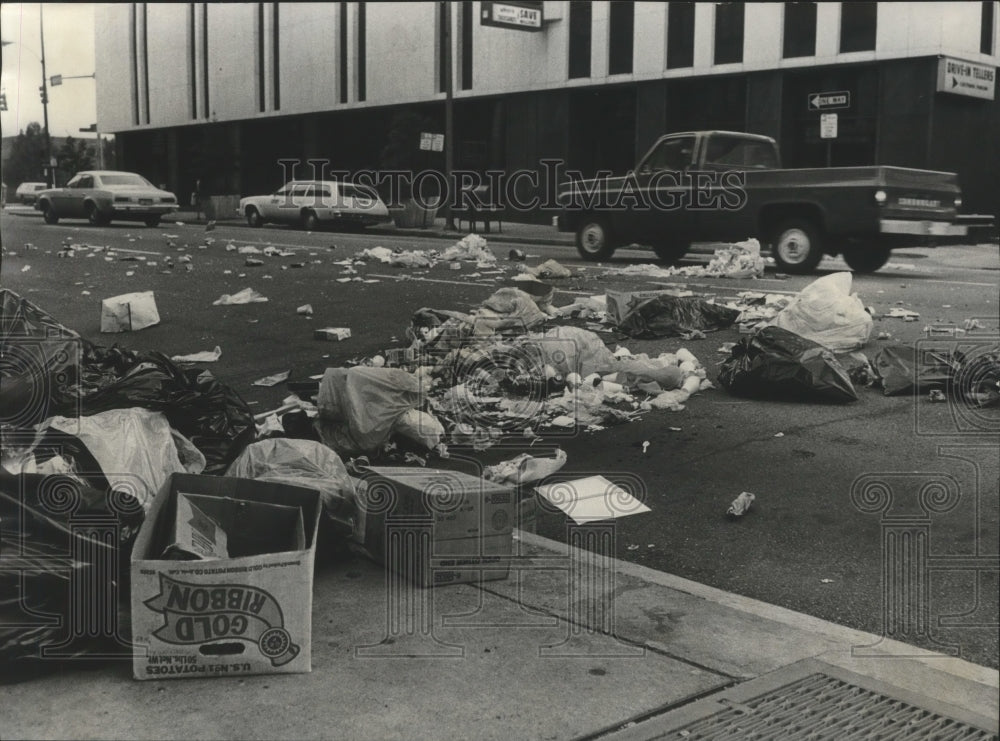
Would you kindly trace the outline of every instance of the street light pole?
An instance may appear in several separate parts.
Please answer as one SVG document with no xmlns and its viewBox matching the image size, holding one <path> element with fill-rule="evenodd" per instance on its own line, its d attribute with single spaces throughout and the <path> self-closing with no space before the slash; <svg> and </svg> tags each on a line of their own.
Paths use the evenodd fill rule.
<svg viewBox="0 0 1000 741">
<path fill-rule="evenodd" d="M 451 203 L 453 199 L 451 184 L 453 165 L 453 136 L 454 132 L 453 113 L 453 85 L 452 22 L 451 18 L 452 4 L 444 1 L 441 5 L 444 16 L 443 22 L 444 48 L 442 62 L 445 66 L 445 90 L 446 94 L 445 107 L 445 176 L 446 186 L 445 191 L 447 198 L 445 205 L 446 222 L 445 229 L 455 231 L 456 229 Z"/>
<path fill-rule="evenodd" d="M 44 135 L 45 149 L 44 154 L 45 160 L 44 165 L 47 175 L 46 179 L 47 183 L 50 187 L 54 187 L 54 171 L 51 165 L 51 140 L 49 131 L 47 81 L 44 46 L 43 7 L 40 3 L 39 10 L 41 53 L 42 79 L 41 93 L 42 95 L 44 126 Z"/>
</svg>

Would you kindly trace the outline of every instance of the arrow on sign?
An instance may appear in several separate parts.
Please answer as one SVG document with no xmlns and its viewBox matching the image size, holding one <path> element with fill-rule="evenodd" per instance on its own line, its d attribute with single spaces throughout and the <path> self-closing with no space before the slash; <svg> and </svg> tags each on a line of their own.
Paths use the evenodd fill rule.
<svg viewBox="0 0 1000 741">
<path fill-rule="evenodd" d="M 952 76 L 952 86 L 953 88 L 958 86 L 959 82 L 956 77 Z"/>
</svg>

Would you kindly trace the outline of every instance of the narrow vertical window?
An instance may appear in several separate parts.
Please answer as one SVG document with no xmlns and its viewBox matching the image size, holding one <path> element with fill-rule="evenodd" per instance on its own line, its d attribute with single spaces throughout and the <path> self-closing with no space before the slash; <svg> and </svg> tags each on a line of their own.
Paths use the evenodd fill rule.
<svg viewBox="0 0 1000 741">
<path fill-rule="evenodd" d="M 206 118 L 210 117 L 209 76 L 210 78 L 209 55 L 208 5 L 207 3 L 202 3 L 202 60 L 203 82 L 203 114 Z"/>
<path fill-rule="evenodd" d="M 667 26 L 667 69 L 692 67 L 694 58 L 694 38 L 695 6 L 694 2 L 670 2 L 667 9 L 668 15 Z"/>
<path fill-rule="evenodd" d="M 259 112 L 265 112 L 266 108 L 265 97 L 265 18 L 264 3 L 260 2 L 257 5 L 256 38 L 257 43 L 256 56 L 256 75 L 258 106 Z"/>
<path fill-rule="evenodd" d="M 609 25 L 609 74 L 630 74 L 633 69 L 634 20 L 634 4 L 630 2 L 612 2 L 610 6 Z"/>
<path fill-rule="evenodd" d="M 357 101 L 364 101 L 366 97 L 366 3 L 362 0 L 358 5 L 357 36 L 357 78 L 358 82 L 357 93 Z"/>
<path fill-rule="evenodd" d="M 348 18 L 348 9 L 347 2 L 340 2 L 339 25 L 339 84 L 340 92 L 339 99 L 341 103 L 348 103 L 348 98 L 348 27 L 349 23 Z"/>
<path fill-rule="evenodd" d="M 133 125 L 139 125 L 140 121 L 139 114 L 139 69 L 137 27 L 137 12 L 136 3 L 131 3 L 129 9 L 129 25 L 130 29 L 129 44 L 129 48 L 131 63 L 131 85 L 132 115 Z"/>
<path fill-rule="evenodd" d="M 743 61 L 744 25 L 744 4 L 740 2 L 716 3 L 714 64 L 738 63 Z"/>
<path fill-rule="evenodd" d="M 279 31 L 280 22 L 279 13 L 279 2 L 274 2 L 272 6 L 273 10 L 272 25 L 272 52 L 273 56 L 272 71 L 273 99 L 273 110 L 280 110 L 280 54 Z"/>
<path fill-rule="evenodd" d="M 876 46 L 877 14 L 877 3 L 863 1 L 841 2 L 840 52 L 873 51 Z"/>
<path fill-rule="evenodd" d="M 783 44 L 783 58 L 789 58 L 811 56 L 815 56 L 817 13 L 817 6 L 815 2 L 785 2 L 784 7 Z"/>
<path fill-rule="evenodd" d="M 996 3 L 991 1 L 982 2 L 980 52 L 989 55 L 993 55 L 994 17 L 995 7 Z"/>
<path fill-rule="evenodd" d="M 460 22 L 461 28 L 461 90 L 472 90 L 473 70 L 473 20 L 474 14 L 472 1 L 464 0 L 460 7 L 461 18 Z"/>
<path fill-rule="evenodd" d="M 151 123 L 149 79 L 148 38 L 148 3 L 142 3 L 142 56 L 144 119 L 146 124 Z"/>
<path fill-rule="evenodd" d="M 438 92 L 445 92 L 447 88 L 447 71 L 445 61 L 448 57 L 447 50 L 447 34 L 446 13 L 450 12 L 450 3 L 446 1 L 437 3 L 437 41 L 438 51 L 437 55 L 438 63 Z"/>
<path fill-rule="evenodd" d="M 579 0 L 569 4 L 569 63 L 568 78 L 573 79 L 590 77 L 591 73 L 592 14 L 592 5 L 590 0 Z"/>
<path fill-rule="evenodd" d="M 189 3 L 188 10 L 188 36 L 189 66 L 190 106 L 190 119 L 196 119 L 198 102 L 197 87 L 196 25 L 195 7 L 195 3 Z"/>
</svg>

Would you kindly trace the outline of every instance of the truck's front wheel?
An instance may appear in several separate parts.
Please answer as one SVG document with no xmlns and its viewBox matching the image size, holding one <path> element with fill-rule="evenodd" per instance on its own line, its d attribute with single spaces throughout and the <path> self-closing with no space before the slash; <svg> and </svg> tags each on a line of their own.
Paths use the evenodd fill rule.
<svg viewBox="0 0 1000 741">
<path fill-rule="evenodd" d="M 842 256 L 847 264 L 854 272 L 863 273 L 875 272 L 888 262 L 891 252 L 889 248 L 872 245 L 862 245 L 844 249 Z"/>
<path fill-rule="evenodd" d="M 822 259 L 824 254 L 820 230 L 812 221 L 802 218 L 792 218 L 784 221 L 775 229 L 771 241 L 772 255 L 779 269 L 790 274 L 809 274 L 816 268 Z"/>
<path fill-rule="evenodd" d="M 581 222 L 576 233 L 576 242 L 579 253 L 585 259 L 591 261 L 599 261 L 611 259 L 616 247 L 612 242 L 612 236 L 607 220 L 597 217 L 587 216 Z"/>
</svg>

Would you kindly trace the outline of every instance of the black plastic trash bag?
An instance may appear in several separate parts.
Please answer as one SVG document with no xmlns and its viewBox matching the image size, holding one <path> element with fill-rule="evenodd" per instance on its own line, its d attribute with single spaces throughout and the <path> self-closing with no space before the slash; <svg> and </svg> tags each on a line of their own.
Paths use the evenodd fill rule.
<svg viewBox="0 0 1000 741">
<path fill-rule="evenodd" d="M 682 297 L 660 295 L 639 302 L 630 306 L 619 323 L 619 329 L 634 338 L 655 338 L 677 336 L 694 330 L 709 331 L 730 327 L 740 315 L 739 311 L 723 306 L 710 303 L 701 298 L 692 296 Z"/>
<path fill-rule="evenodd" d="M 810 400 L 840 402 L 854 401 L 858 398 L 848 374 L 831 351 L 818 344 L 786 330 L 775 327 L 766 327 L 750 337 L 744 338 L 733 348 L 731 357 L 723 363 L 718 380 L 727 391 L 737 396 L 805 401 Z"/>
<path fill-rule="evenodd" d="M 128 627 L 120 616 L 127 615 L 129 560 L 131 548 L 144 514 L 140 502 L 125 494 L 100 490 L 65 475 L 11 474 L 0 469 L 0 660 L 0 680 L 15 679 L 1 669 L 19 670 L 27 662 L 40 666 L 54 666 L 60 659 L 128 657 L 131 650 L 127 643 Z"/>
<path fill-rule="evenodd" d="M 954 386 L 963 401 L 971 407 L 990 407 L 1000 405 L 1000 347 L 995 347 L 968 359 L 959 370 L 954 380 Z"/>
<path fill-rule="evenodd" d="M 873 366 L 885 395 L 915 394 L 933 388 L 946 389 L 961 365 L 961 357 L 945 351 L 926 348 L 919 349 L 906 345 L 891 345 L 883 348 L 875 357 Z"/>
<path fill-rule="evenodd" d="M 139 362 L 114 381 L 84 396 L 78 403 L 82 414 L 88 415 L 112 409 L 139 407 L 162 412 L 172 427 L 190 440 L 206 459 L 204 473 L 221 475 L 232 460 L 254 439 L 256 432 L 253 415 L 248 405 L 234 389 L 219 382 L 211 372 L 196 368 L 183 369 L 161 353 L 151 352 L 135 357 Z"/>
</svg>

